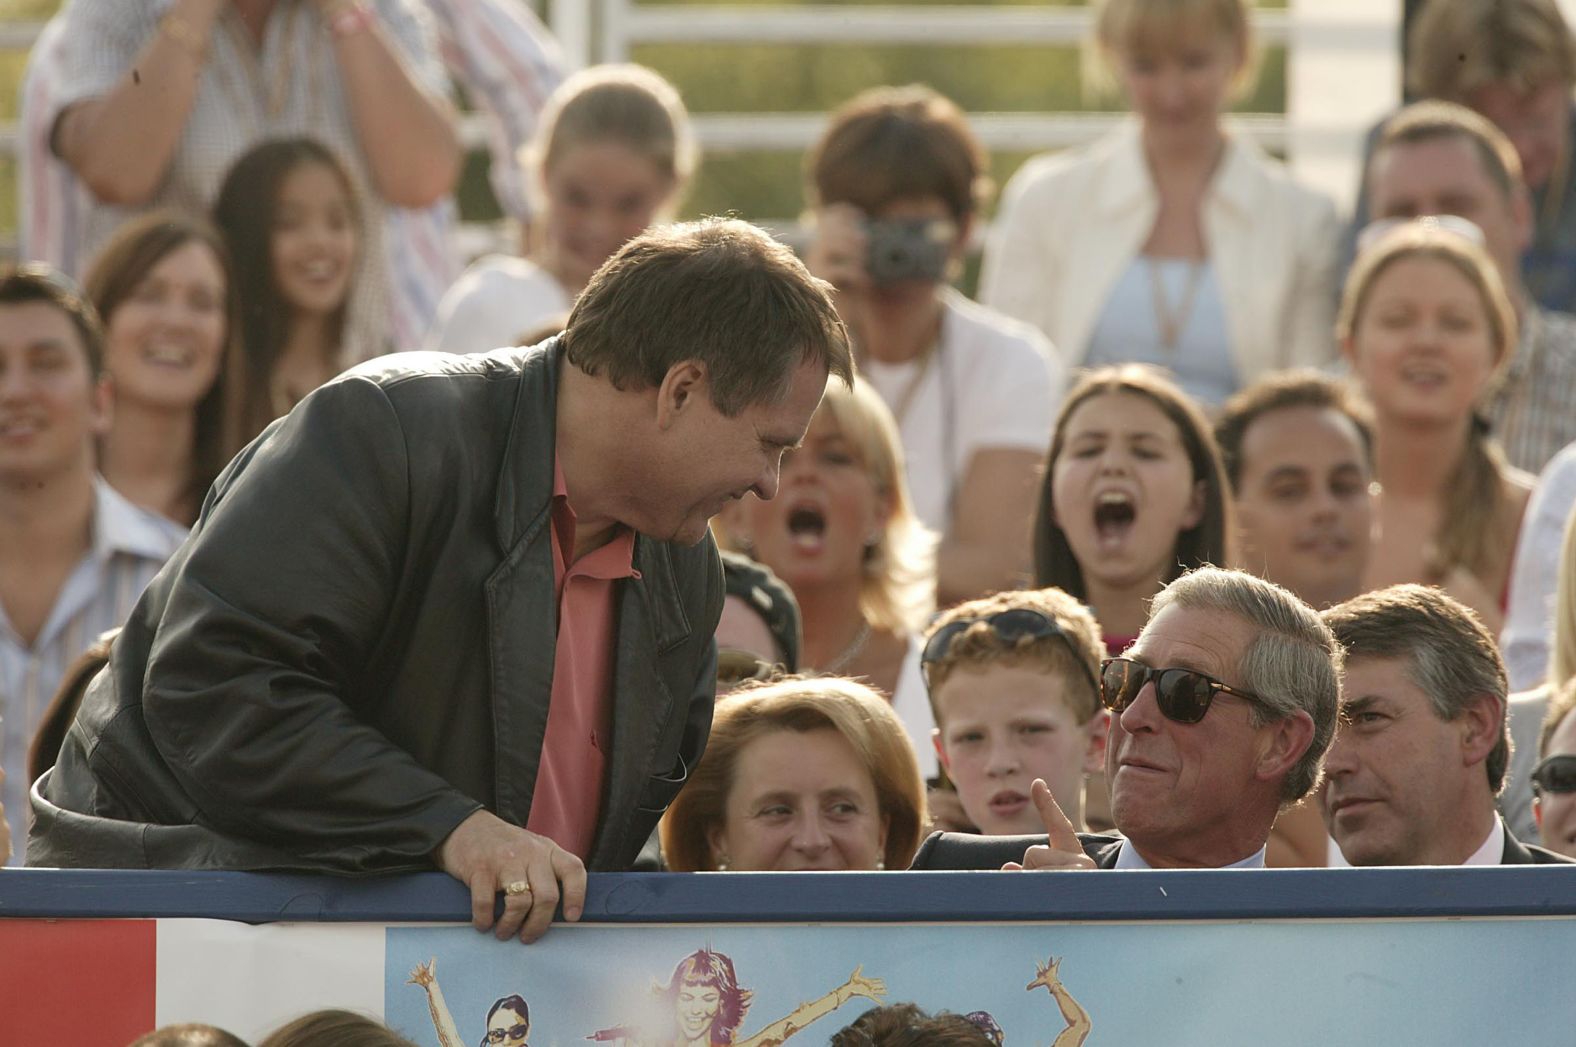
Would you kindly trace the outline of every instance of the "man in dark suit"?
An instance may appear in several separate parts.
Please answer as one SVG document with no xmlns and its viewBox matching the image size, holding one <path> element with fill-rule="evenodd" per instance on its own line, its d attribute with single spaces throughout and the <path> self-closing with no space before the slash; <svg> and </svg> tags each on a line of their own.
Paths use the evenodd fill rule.
<svg viewBox="0 0 1576 1047">
<path fill-rule="evenodd" d="M 1242 572 L 1205 568 L 1183 575 L 1156 596 L 1147 625 L 1124 658 L 1107 661 L 1101 676 L 1102 700 L 1112 713 L 1106 764 L 1114 821 L 1122 836 L 1076 834 L 1042 781 L 1031 792 L 1047 827 L 1047 835 L 985 837 L 949 833 L 933 835 L 919 850 L 913 869 L 1106 869 L 1263 867 L 1266 841 L 1277 814 L 1315 788 L 1322 756 L 1334 732 L 1338 700 L 1339 653 L 1329 630 L 1312 609 L 1281 587 Z"/>
<path fill-rule="evenodd" d="M 1568 863 L 1572 860 L 1514 838 L 1496 811 L 1495 798 L 1504 783 L 1510 753 L 1506 673 L 1495 639 L 1470 610 L 1434 587 L 1399 585 L 1354 598 L 1324 612 L 1325 620 L 1347 652 L 1340 727 L 1326 759 L 1326 779 L 1320 798 L 1325 821 L 1346 860 L 1354 866 Z"/>
<path fill-rule="evenodd" d="M 801 440 L 831 375 L 853 380 L 847 339 L 828 292 L 787 249 L 744 222 L 714 221 L 654 230 L 625 245 L 587 284 L 559 340 L 474 356 L 410 354 L 377 359 L 320 388 L 245 449 L 217 481 L 188 540 L 138 605 L 69 731 L 55 768 L 33 788 L 35 863 L 64 866 L 262 869 L 359 873 L 441 868 L 469 887 L 476 927 L 491 927 L 497 891 L 506 894 L 498 935 L 542 933 L 562 895 L 566 917 L 579 917 L 587 869 L 627 869 L 705 748 L 715 686 L 715 631 L 725 594 L 708 521 L 731 497 L 775 495 L 782 452 Z"/>
</svg>

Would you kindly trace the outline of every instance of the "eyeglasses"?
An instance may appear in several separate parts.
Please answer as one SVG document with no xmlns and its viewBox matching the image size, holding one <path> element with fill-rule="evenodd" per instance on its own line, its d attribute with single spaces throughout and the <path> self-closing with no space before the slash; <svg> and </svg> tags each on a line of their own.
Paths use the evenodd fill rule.
<svg viewBox="0 0 1576 1047">
<path fill-rule="evenodd" d="M 1423 216 L 1414 218 L 1394 217 L 1379 219 L 1368 224 L 1358 233 L 1356 245 L 1358 254 L 1366 251 L 1394 230 L 1406 227 L 1414 227 L 1431 232 L 1450 234 L 1470 242 L 1481 249 L 1486 246 L 1485 236 L 1481 228 L 1470 220 L 1454 215 L 1444 214 Z"/>
<path fill-rule="evenodd" d="M 505 1042 L 505 1040 L 524 1041 L 528 1035 L 529 1029 L 527 1024 L 521 1023 L 507 1029 L 492 1029 L 487 1031 L 486 1036 L 487 1042 L 496 1044 Z"/>
<path fill-rule="evenodd" d="M 1114 658 L 1102 662 L 1101 699 L 1107 709 L 1118 715 L 1134 702 L 1147 683 L 1154 682 L 1157 706 L 1166 718 L 1178 723 L 1196 724 L 1204 718 L 1216 694 L 1225 693 L 1263 705 L 1267 704 L 1256 695 L 1234 688 L 1198 671 L 1182 668 L 1154 668 L 1126 658 Z"/>
<path fill-rule="evenodd" d="M 1013 608 L 982 617 L 961 618 L 949 622 L 937 629 L 928 639 L 922 652 L 921 661 L 928 686 L 930 666 L 945 657 L 953 640 L 977 623 L 985 623 L 1004 643 L 1011 645 L 1026 637 L 1037 639 L 1058 637 L 1066 644 L 1076 663 L 1097 693 L 1100 687 L 1079 650 L 1076 642 L 1056 619 L 1032 608 Z"/>
<path fill-rule="evenodd" d="M 1576 792 L 1576 755 L 1562 754 L 1547 757 L 1537 764 L 1531 773 L 1531 779 L 1535 794 L 1550 793 L 1567 793 Z"/>
<path fill-rule="evenodd" d="M 760 658 L 751 652 L 735 648 L 719 647 L 717 653 L 717 666 L 716 673 L 718 686 L 731 687 L 750 681 L 770 679 L 779 672 L 779 667 Z"/>
</svg>

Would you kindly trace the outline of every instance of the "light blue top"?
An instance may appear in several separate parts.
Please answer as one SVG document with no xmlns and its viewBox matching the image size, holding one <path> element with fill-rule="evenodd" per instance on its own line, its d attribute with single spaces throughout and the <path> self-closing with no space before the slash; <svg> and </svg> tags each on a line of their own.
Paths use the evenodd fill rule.
<svg viewBox="0 0 1576 1047">
<path fill-rule="evenodd" d="M 1239 388 L 1239 379 L 1231 350 L 1221 290 L 1211 263 L 1137 256 L 1121 274 L 1095 325 L 1084 365 L 1089 368 L 1133 362 L 1156 365 L 1172 372 L 1182 389 L 1209 408 L 1218 406 Z M 1153 278 L 1159 278 L 1169 310 L 1184 322 L 1175 346 L 1168 348 L 1161 344 L 1160 326 L 1156 316 Z M 1195 270 L 1199 272 L 1190 307 L 1187 288 Z"/>
</svg>

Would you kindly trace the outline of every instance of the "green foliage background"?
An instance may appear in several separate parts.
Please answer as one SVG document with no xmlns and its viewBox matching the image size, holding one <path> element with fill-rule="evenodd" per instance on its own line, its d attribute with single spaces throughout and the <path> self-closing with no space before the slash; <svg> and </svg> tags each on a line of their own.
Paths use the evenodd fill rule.
<svg viewBox="0 0 1576 1047">
<path fill-rule="evenodd" d="M 1120 110 L 1120 100 L 1108 91 L 1091 91 L 1085 65 L 1094 60 L 1083 47 L 1037 45 L 981 46 L 720 45 L 654 44 L 637 46 L 632 57 L 669 77 L 681 90 L 692 112 L 825 112 L 864 88 L 882 84 L 927 83 L 972 112 L 1066 111 L 1071 112 Z M 800 155 L 797 151 L 714 152 L 706 158 L 684 208 L 688 216 L 731 212 L 753 218 L 785 218 L 801 210 Z M 1285 111 L 1285 54 L 1280 48 L 1266 48 L 1255 80 L 1239 99 L 1238 110 L 1265 113 Z M 471 156 L 459 192 L 462 215 L 482 222 L 500 215 L 486 180 L 486 155 Z M 26 54 L 0 52 L 0 121 L 16 121 L 18 88 Z M 0 158 L 0 233 L 10 235 L 16 228 L 15 165 L 8 157 Z M 38 21 L 51 16 L 60 0 L 0 0 L 0 22 Z M 1032 6 L 1044 0 L 905 0 L 907 6 Z M 994 155 L 992 172 L 1000 185 L 1029 154 L 1019 152 Z M 807 3 L 811 0 L 724 0 L 724 6 Z M 900 2 L 896 0 L 837 0 L 845 6 Z M 550 0 L 535 6 L 546 14 L 552 3 L 584 3 L 588 0 Z M 705 0 L 643 0 L 652 7 Z M 1284 8 L 1287 0 L 1257 0 L 1262 7 Z"/>
</svg>

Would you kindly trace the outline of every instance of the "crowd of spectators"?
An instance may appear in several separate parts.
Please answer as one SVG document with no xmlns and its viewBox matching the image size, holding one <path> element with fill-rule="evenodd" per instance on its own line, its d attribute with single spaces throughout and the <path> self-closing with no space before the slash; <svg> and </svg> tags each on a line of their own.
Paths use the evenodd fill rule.
<svg viewBox="0 0 1576 1047">
<path fill-rule="evenodd" d="M 870 89 L 838 108 L 805 159 L 805 259 L 738 219 L 671 225 L 699 158 L 679 91 L 638 65 L 564 72 L 554 45 L 524 7 L 504 0 L 69 0 L 35 46 L 22 94 L 22 262 L 0 277 L 0 819 L 14 863 L 372 872 L 441 868 L 468 885 L 477 928 L 534 939 L 555 915 L 578 918 L 587 870 L 1046 869 L 1566 863 L 1576 858 L 1576 271 L 1576 43 L 1554 0 L 1430 0 L 1412 26 L 1409 103 L 1372 131 L 1345 240 L 1335 207 L 1235 130 L 1227 111 L 1255 64 L 1244 0 L 1100 0 L 1095 39 L 1133 114 L 1104 140 L 1025 163 L 986 231 L 979 303 L 953 286 L 987 219 L 989 162 L 962 109 L 924 85 Z M 457 265 L 452 194 L 460 165 L 450 77 L 491 117 L 494 187 L 518 226 L 516 252 Z"/>
</svg>

